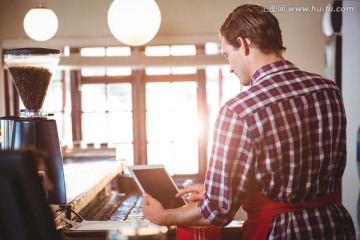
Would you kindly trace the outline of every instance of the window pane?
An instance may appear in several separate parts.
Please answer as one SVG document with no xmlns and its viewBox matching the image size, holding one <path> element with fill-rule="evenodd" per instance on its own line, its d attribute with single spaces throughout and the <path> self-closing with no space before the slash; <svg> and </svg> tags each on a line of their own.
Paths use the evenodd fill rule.
<svg viewBox="0 0 360 240">
<path fill-rule="evenodd" d="M 109 84 L 107 85 L 108 91 L 107 97 L 108 105 L 107 109 L 110 111 L 131 111 L 132 109 L 132 85 L 129 83 L 124 83 L 120 84 Z"/>
<path fill-rule="evenodd" d="M 169 82 L 165 83 L 148 83 L 146 87 L 147 100 L 147 129 L 148 151 L 148 164 L 164 164 L 170 172 L 178 174 L 195 174 L 199 171 L 198 160 L 198 144 L 199 122 L 197 107 L 197 86 L 195 82 L 176 82 L 172 83 Z"/>
<path fill-rule="evenodd" d="M 62 118 L 63 120 L 62 127 L 64 128 L 60 128 L 62 129 L 62 133 L 60 133 L 60 129 L 59 131 L 59 137 L 63 146 L 69 145 L 72 141 L 73 137 L 72 132 L 72 121 L 71 114 L 70 112 L 66 113 L 68 112 L 64 113 Z M 60 120 L 59 123 L 57 120 L 57 125 L 60 124 Z M 55 116 L 57 117 L 56 114 Z M 58 128 L 59 129 L 59 125 Z"/>
<path fill-rule="evenodd" d="M 198 141 L 199 125 L 197 111 L 168 111 L 164 112 L 160 111 L 147 111 L 147 138 L 149 142 L 180 141 Z"/>
<path fill-rule="evenodd" d="M 171 111 L 148 111 L 146 116 L 147 122 L 147 140 L 150 142 L 162 142 L 171 141 L 172 139 L 172 135 L 173 123 L 171 122 L 172 118 L 172 116 Z"/>
<path fill-rule="evenodd" d="M 130 166 L 134 165 L 134 155 L 133 144 L 117 144 L 115 145 L 116 149 L 116 159 L 119 160 L 126 160 L 127 166 Z"/>
<path fill-rule="evenodd" d="M 82 125 L 83 141 L 86 143 L 103 143 L 107 142 L 107 137 L 106 114 L 104 113 L 83 113 L 82 116 Z"/>
<path fill-rule="evenodd" d="M 196 68 L 194 67 L 172 67 L 171 69 L 171 73 L 174 74 L 195 74 L 196 72 Z"/>
<path fill-rule="evenodd" d="M 107 47 L 106 50 L 106 56 L 130 56 L 131 54 L 131 48 L 129 47 Z"/>
<path fill-rule="evenodd" d="M 58 136 L 60 141 L 63 142 L 64 141 L 61 141 L 63 138 L 63 116 L 62 112 L 58 112 L 53 114 L 55 115 L 52 117 L 50 117 L 50 119 L 54 119 L 56 122 L 58 132 Z"/>
<path fill-rule="evenodd" d="M 215 55 L 220 54 L 220 47 L 219 43 L 215 42 L 209 42 L 205 44 L 205 53 L 208 55 Z"/>
<path fill-rule="evenodd" d="M 106 68 L 106 75 L 109 76 L 130 76 L 132 73 L 132 69 L 129 67 L 110 67 Z"/>
<path fill-rule="evenodd" d="M 197 87 L 195 82 L 174 82 L 176 83 L 172 83 L 172 88 L 173 108 L 176 109 L 197 109 L 197 98 L 196 89 Z"/>
<path fill-rule="evenodd" d="M 82 108 L 83 112 L 100 111 L 106 111 L 106 85 L 104 84 L 85 84 L 81 86 L 82 106 Z"/>
<path fill-rule="evenodd" d="M 169 67 L 148 67 L 144 70 L 146 71 L 146 75 L 169 75 L 171 72 L 171 68 Z"/>
<path fill-rule="evenodd" d="M 171 174 L 195 174 L 199 171 L 197 161 L 198 163 L 198 145 L 195 143 L 180 144 L 172 143 L 148 143 L 148 164 L 163 164 L 169 172 Z"/>
<path fill-rule="evenodd" d="M 183 56 L 196 55 L 196 49 L 195 45 L 175 45 L 171 46 L 171 55 L 174 56 Z"/>
<path fill-rule="evenodd" d="M 108 130 L 108 142 L 112 144 L 125 143 L 130 143 L 133 141 L 132 120 L 132 113 L 130 112 L 110 112 L 108 115 L 108 122 L 107 126 Z"/>
<path fill-rule="evenodd" d="M 163 164 L 169 172 L 171 174 L 175 173 L 174 172 L 174 157 L 173 155 L 174 151 L 174 147 L 172 143 L 150 143 L 149 142 L 147 151 L 148 159 L 148 164 Z"/>
<path fill-rule="evenodd" d="M 115 83 L 113 84 L 88 84 L 82 85 L 81 91 L 82 97 L 82 122 L 83 142 L 88 143 L 93 143 L 97 144 L 102 143 L 108 143 L 108 147 L 115 147 L 117 150 L 117 159 L 125 159 L 129 165 L 134 163 L 133 142 L 133 125 L 132 102 L 132 85 L 129 83 Z"/>
<path fill-rule="evenodd" d="M 106 68 L 102 67 L 85 67 L 81 68 L 81 75 L 84 76 L 105 76 L 106 72 Z"/>
<path fill-rule="evenodd" d="M 198 164 L 194 164 L 198 162 L 198 144 L 195 142 L 189 142 L 187 143 L 175 143 L 174 146 L 174 173 L 177 174 L 195 174 L 199 172 Z"/>
<path fill-rule="evenodd" d="M 214 111 L 218 112 L 220 102 L 219 99 L 219 68 L 217 67 L 207 67 L 206 70 L 206 86 L 207 104 L 209 112 Z"/>
<path fill-rule="evenodd" d="M 61 112 L 63 107 L 63 98 L 62 83 L 58 81 L 54 81 L 50 84 L 47 95 L 45 99 L 43 107 L 44 111 L 53 113 L 56 112 Z"/>
<path fill-rule="evenodd" d="M 52 82 L 55 82 L 62 81 L 63 75 L 63 71 L 59 70 L 54 72 L 56 73 L 53 75 Z M 51 87 L 51 84 L 50 85 Z"/>
<path fill-rule="evenodd" d="M 69 45 L 65 45 L 63 51 L 63 56 L 67 57 L 70 56 L 70 46 Z"/>
<path fill-rule="evenodd" d="M 199 127 L 199 123 L 197 111 L 174 111 L 173 113 L 173 117 L 171 122 L 170 131 L 172 131 L 173 140 L 176 141 L 191 141 L 196 142 L 198 139 Z"/>
<path fill-rule="evenodd" d="M 149 46 L 145 48 L 145 55 L 148 56 L 169 56 L 170 54 L 170 47 L 168 46 Z"/>
<path fill-rule="evenodd" d="M 170 109 L 171 105 L 172 96 L 171 95 L 171 84 L 169 83 L 147 83 L 146 86 L 146 107 L 148 110 L 151 109 Z"/>
<path fill-rule="evenodd" d="M 80 51 L 80 55 L 83 56 L 105 56 L 105 48 L 103 47 L 92 47 L 88 48 L 81 48 Z"/>
</svg>

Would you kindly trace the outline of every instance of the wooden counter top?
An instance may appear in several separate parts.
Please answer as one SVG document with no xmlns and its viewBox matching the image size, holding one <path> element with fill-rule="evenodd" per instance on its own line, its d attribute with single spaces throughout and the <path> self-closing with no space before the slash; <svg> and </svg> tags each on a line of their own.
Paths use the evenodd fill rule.
<svg viewBox="0 0 360 240">
<path fill-rule="evenodd" d="M 65 217 L 64 209 L 68 208 L 78 213 L 83 208 L 88 204 L 102 191 L 106 190 L 111 191 L 111 181 L 119 174 L 124 171 L 124 166 L 121 161 L 111 160 L 97 160 L 95 159 L 91 161 L 68 161 L 64 162 L 64 171 L 67 200 L 67 204 L 62 206 L 55 205 L 51 205 L 51 207 L 55 213 L 55 224 L 60 228 L 64 226 L 64 222 L 60 219 Z M 70 215 L 66 215 L 68 219 Z"/>
</svg>

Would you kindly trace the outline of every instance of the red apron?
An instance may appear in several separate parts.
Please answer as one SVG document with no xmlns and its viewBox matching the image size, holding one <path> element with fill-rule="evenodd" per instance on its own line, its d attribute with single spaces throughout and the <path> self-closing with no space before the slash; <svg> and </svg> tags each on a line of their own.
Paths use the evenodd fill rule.
<svg viewBox="0 0 360 240">
<path fill-rule="evenodd" d="M 279 202 L 274 202 L 256 190 L 248 193 L 246 198 L 243 204 L 243 208 L 247 213 L 247 220 L 243 223 L 242 231 L 243 239 L 250 240 L 265 240 L 267 236 L 274 215 L 295 211 L 308 208 L 316 208 L 329 206 L 340 203 L 340 197 L 338 193 L 334 192 L 316 199 L 310 201 L 302 202 L 296 204 L 292 204 Z"/>
<path fill-rule="evenodd" d="M 221 227 L 215 226 L 209 225 L 211 226 L 197 226 L 183 227 L 177 226 L 176 231 L 176 240 L 221 240 L 222 236 Z"/>
</svg>

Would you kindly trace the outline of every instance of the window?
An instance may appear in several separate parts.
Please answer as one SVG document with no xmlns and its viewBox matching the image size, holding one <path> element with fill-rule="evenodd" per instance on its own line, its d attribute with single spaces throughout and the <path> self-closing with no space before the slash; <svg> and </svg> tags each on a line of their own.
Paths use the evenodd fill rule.
<svg viewBox="0 0 360 240">
<path fill-rule="evenodd" d="M 195 174 L 199 172 L 198 155 L 199 122 L 197 108 L 197 96 L 196 89 L 197 87 L 195 82 L 169 82 L 153 83 L 146 83 L 146 111 L 147 121 L 148 159 L 148 164 L 164 164 L 169 171 L 176 174 Z"/>
<path fill-rule="evenodd" d="M 96 59 L 98 64 L 100 58 L 128 59 L 134 62 L 145 57 L 149 60 L 149 66 L 131 67 L 113 64 L 110 66 L 88 65 L 75 70 L 61 69 L 55 75 L 43 107 L 45 111 L 54 113 L 57 122 L 61 144 L 71 146 L 72 140 L 104 146 L 115 147 L 120 158 L 128 160 L 128 165 L 139 164 L 164 164 L 170 172 L 174 174 L 174 179 L 183 179 L 192 178 L 198 181 L 202 181 L 204 177 L 212 143 L 213 128 L 220 106 L 246 88 L 240 86 L 239 80 L 230 71 L 225 61 L 220 64 L 214 64 L 214 56 L 222 60 L 219 43 L 208 43 L 202 46 L 188 45 L 156 46 L 138 47 L 107 47 L 83 48 L 78 50 L 82 58 L 91 58 Z M 179 64 L 179 59 L 202 60 L 209 57 L 208 63 L 195 66 L 184 64 Z M 169 66 L 167 60 L 176 64 Z M 151 59 L 157 59 L 153 65 Z M 66 56 L 72 56 L 70 51 Z"/>
<path fill-rule="evenodd" d="M 80 78 L 71 80 L 69 70 L 63 71 L 63 78 L 66 82 L 57 82 L 56 77 L 51 86 L 52 91 L 46 102 L 49 110 L 61 113 L 62 118 L 60 133 L 62 139 L 72 139 L 71 123 L 76 124 L 81 129 L 81 133 L 76 132 L 76 138 L 85 143 L 94 143 L 95 146 L 104 143 L 111 147 L 116 147 L 119 158 L 128 160 L 128 165 L 139 164 L 163 164 L 175 177 L 190 178 L 201 175 L 197 180 L 204 179 L 212 138 L 212 131 L 220 106 L 229 99 L 243 90 L 238 79 L 230 73 L 227 66 L 211 64 L 198 67 L 177 65 L 170 66 L 165 63 L 163 67 L 157 63 L 149 67 L 134 68 L 114 65 L 110 66 L 89 66 L 76 70 L 76 74 L 71 74 L 71 78 Z M 132 58 L 135 53 L 151 58 L 182 58 L 199 54 L 211 57 L 219 55 L 223 61 L 218 43 L 208 43 L 203 46 L 188 45 L 158 46 L 151 46 L 135 48 L 119 47 L 84 48 L 79 51 L 83 57 L 127 57 Z M 70 103 L 69 94 L 61 95 L 68 83 L 76 81 L 75 101 L 82 102 L 74 109 L 69 109 Z"/>
<path fill-rule="evenodd" d="M 128 159 L 132 162 L 133 156 L 133 132 L 132 99 L 132 85 L 129 83 L 115 83 L 113 84 L 85 84 L 81 86 L 82 108 L 82 124 L 83 141 L 87 143 L 93 143 L 97 145 L 104 143 L 117 148 L 121 158 Z"/>
<path fill-rule="evenodd" d="M 50 113 L 54 114 L 54 117 L 50 117 L 56 120 L 59 138 L 65 142 L 71 138 L 71 134 L 70 136 L 65 133 L 72 133 L 64 131 L 66 127 L 70 122 L 71 118 L 69 119 L 70 113 L 65 111 L 66 93 L 68 90 L 65 84 L 66 72 L 61 70 L 57 70 L 54 75 L 52 81 L 49 86 L 48 92 L 44 102 L 43 107 L 44 112 Z"/>
</svg>

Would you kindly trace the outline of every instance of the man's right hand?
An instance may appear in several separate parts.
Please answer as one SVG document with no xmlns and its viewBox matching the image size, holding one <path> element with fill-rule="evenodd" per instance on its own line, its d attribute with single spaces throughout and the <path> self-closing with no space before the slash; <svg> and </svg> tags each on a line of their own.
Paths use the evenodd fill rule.
<svg viewBox="0 0 360 240">
<path fill-rule="evenodd" d="M 176 197 L 180 197 L 185 195 L 187 200 L 190 202 L 196 202 L 200 200 L 203 196 L 205 190 L 204 188 L 204 184 L 197 184 L 183 189 L 179 191 L 176 195 Z"/>
</svg>

